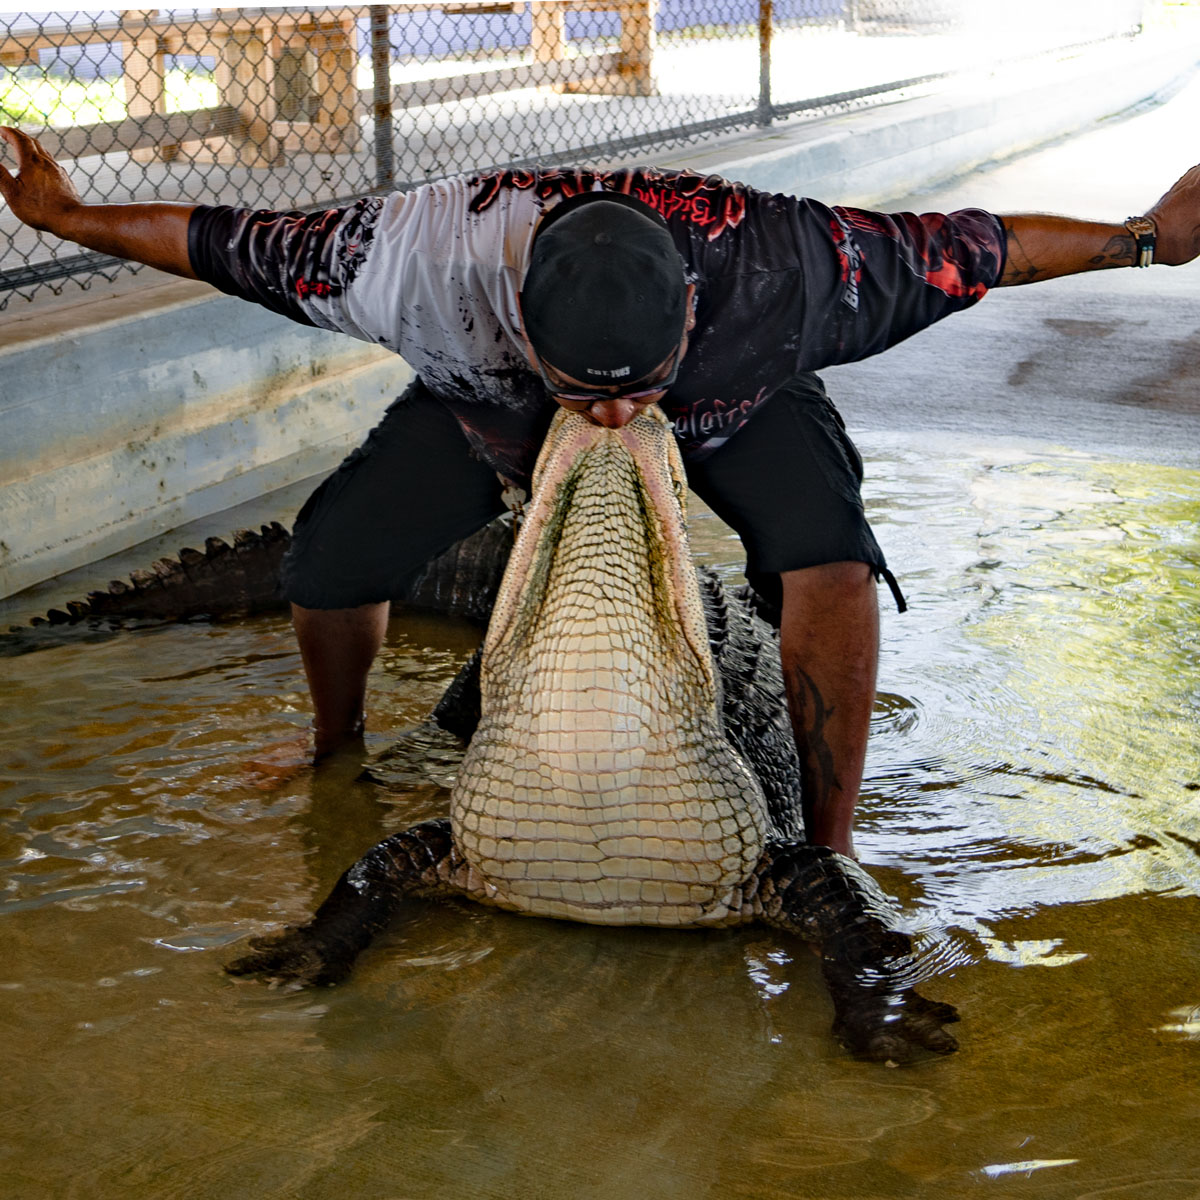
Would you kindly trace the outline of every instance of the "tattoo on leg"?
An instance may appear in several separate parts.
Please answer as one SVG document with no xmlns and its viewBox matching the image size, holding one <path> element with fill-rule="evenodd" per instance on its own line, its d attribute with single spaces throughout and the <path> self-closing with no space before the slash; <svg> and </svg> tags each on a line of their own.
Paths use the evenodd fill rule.
<svg viewBox="0 0 1200 1200">
<path fill-rule="evenodd" d="M 799 745 L 804 792 L 804 808 L 807 816 L 816 804 L 826 801 L 836 791 L 841 790 L 841 784 L 837 778 L 832 750 L 825 736 L 825 725 L 836 709 L 828 705 L 812 677 L 801 668 L 793 666 L 786 673 L 788 692 L 792 699 L 793 723 Z"/>
</svg>

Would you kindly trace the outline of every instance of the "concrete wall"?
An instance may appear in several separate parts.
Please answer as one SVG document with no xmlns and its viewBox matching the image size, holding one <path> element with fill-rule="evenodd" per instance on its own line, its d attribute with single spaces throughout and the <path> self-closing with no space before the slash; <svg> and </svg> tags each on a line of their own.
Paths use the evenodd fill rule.
<svg viewBox="0 0 1200 1200">
<path fill-rule="evenodd" d="M 9 594 L 173 528 L 331 467 L 356 442 L 412 374 L 397 357 L 344 336 L 309 329 L 190 281 L 167 281 L 157 272 L 149 272 L 103 297 L 57 307 L 37 306 L 0 326 L 0 596 Z"/>
<path fill-rule="evenodd" d="M 148 272 L 100 294 L 0 314 L 0 597 L 330 467 L 357 442 L 410 377 L 406 364 L 372 346 L 299 326 L 199 285 Z M 791 125 L 690 149 L 675 160 L 772 190 L 803 193 L 838 202 L 874 205 L 954 176 L 984 162 L 1057 138 L 1154 96 L 1195 65 L 1191 48 L 1141 39 L 1058 63 L 1044 63 L 1034 75 L 996 77 L 982 94 L 943 92 L 823 121 Z"/>
<path fill-rule="evenodd" d="M 807 195 L 830 202 L 880 207 L 895 198 L 926 190 L 988 162 L 1000 160 L 1085 129 L 1137 105 L 1168 97 L 1197 69 L 1200 51 L 1191 39 L 1147 35 L 1136 40 L 1105 43 L 1061 62 L 1048 57 L 995 70 L 986 80 L 941 87 L 929 94 L 813 122 L 727 140 L 700 155 L 704 167 L 767 191 Z M 683 151 L 674 161 L 695 165 L 697 155 Z"/>
</svg>

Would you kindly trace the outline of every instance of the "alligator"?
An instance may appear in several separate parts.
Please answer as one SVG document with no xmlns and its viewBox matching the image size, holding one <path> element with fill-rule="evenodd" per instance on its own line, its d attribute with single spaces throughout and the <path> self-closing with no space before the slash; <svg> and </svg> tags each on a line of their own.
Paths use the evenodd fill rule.
<svg viewBox="0 0 1200 1200">
<path fill-rule="evenodd" d="M 174 622 L 205 618 L 220 620 L 287 609 L 287 603 L 280 591 L 280 566 L 292 539 L 281 523 L 273 522 L 256 531 L 243 529 L 233 532 L 231 543 L 218 536 L 207 537 L 203 550 L 184 546 L 175 557 L 160 557 L 148 567 L 131 570 L 127 579 L 111 581 L 106 589 L 95 590 L 0 633 L 0 657 L 37 650 L 61 637 L 70 637 L 80 626 L 99 634 L 150 622 Z M 514 540 L 513 516 L 509 512 L 431 560 L 390 599 L 407 608 L 460 617 L 485 626 Z"/>
<path fill-rule="evenodd" d="M 603 428 L 565 410 L 556 415 L 535 469 L 533 495 L 499 590 L 481 651 L 450 686 L 430 722 L 469 741 L 451 793 L 448 816 L 422 822 L 380 842 L 347 870 L 307 923 L 258 937 L 225 970 L 290 987 L 338 984 L 372 940 L 416 899 L 464 899 L 519 913 L 601 924 L 707 928 L 762 922 L 814 945 L 833 1002 L 835 1034 L 855 1056 L 895 1062 L 958 1048 L 945 1025 L 959 1018 L 952 1006 L 921 997 L 913 947 L 890 900 L 856 861 L 804 840 L 799 767 L 788 721 L 775 632 L 712 572 L 695 570 L 687 547 L 684 473 L 669 423 L 651 408 L 620 430 Z"/>
</svg>

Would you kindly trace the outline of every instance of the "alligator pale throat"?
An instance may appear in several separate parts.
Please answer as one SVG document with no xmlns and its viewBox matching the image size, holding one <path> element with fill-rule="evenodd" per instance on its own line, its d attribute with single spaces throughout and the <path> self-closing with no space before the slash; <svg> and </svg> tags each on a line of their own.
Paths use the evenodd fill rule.
<svg viewBox="0 0 1200 1200">
<path fill-rule="evenodd" d="M 687 548 L 681 504 L 683 472 L 670 428 L 655 409 L 620 430 L 606 429 L 564 412 L 549 433 L 535 477 L 533 500 L 497 600 L 482 654 L 482 717 L 453 792 L 451 822 L 456 842 L 477 871 L 494 903 L 540 915 L 603 923 L 684 925 L 727 919 L 735 893 L 760 860 L 769 828 L 765 800 L 756 779 L 722 733 L 717 684 L 697 580 Z"/>
<path fill-rule="evenodd" d="M 557 414 L 535 469 L 533 499 L 495 602 L 481 660 L 463 670 L 433 714 L 437 724 L 471 738 L 451 796 L 451 817 L 422 823 L 379 844 L 348 870 L 308 924 L 252 941 L 253 952 L 229 964 L 230 972 L 297 984 L 334 983 L 347 976 L 358 953 L 414 898 L 460 897 L 530 914 L 597 923 L 700 927 L 760 920 L 817 944 L 836 1012 L 835 1031 L 854 1051 L 879 1060 L 956 1048 L 943 1026 L 955 1012 L 912 991 L 910 943 L 885 896 L 854 861 L 803 840 L 799 767 L 788 725 L 775 633 L 709 573 L 695 571 L 688 552 L 683 507 L 684 477 L 670 425 L 653 407 L 619 430 L 602 428 L 566 411 Z"/>
</svg>

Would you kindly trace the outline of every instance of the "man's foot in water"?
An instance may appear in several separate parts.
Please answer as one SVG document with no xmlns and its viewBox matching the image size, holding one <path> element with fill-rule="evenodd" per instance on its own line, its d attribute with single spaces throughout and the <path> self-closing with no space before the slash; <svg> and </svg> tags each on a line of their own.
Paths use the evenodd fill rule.
<svg viewBox="0 0 1200 1200">
<path fill-rule="evenodd" d="M 367 755 L 361 722 L 356 729 L 335 738 L 312 729 L 282 741 L 269 744 L 255 753 L 243 763 L 243 771 L 250 779 L 252 786 L 264 790 L 271 790 L 313 768 L 322 768 L 352 761 L 360 766 Z"/>
</svg>

